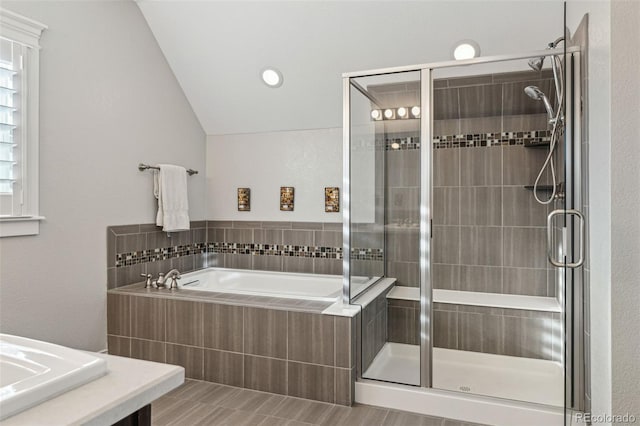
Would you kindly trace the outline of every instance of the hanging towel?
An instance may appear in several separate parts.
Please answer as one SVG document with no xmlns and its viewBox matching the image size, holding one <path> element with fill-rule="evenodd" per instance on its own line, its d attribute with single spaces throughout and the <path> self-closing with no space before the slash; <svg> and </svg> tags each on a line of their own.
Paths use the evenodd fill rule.
<svg viewBox="0 0 640 426">
<path fill-rule="evenodd" d="M 156 220 L 156 224 L 163 227 L 163 231 L 167 232 L 171 232 L 190 229 L 190 223 L 188 211 L 187 173 L 185 168 L 178 166 L 166 164 L 159 164 L 160 171 L 154 171 L 154 194 L 158 201 L 158 211 Z"/>
</svg>

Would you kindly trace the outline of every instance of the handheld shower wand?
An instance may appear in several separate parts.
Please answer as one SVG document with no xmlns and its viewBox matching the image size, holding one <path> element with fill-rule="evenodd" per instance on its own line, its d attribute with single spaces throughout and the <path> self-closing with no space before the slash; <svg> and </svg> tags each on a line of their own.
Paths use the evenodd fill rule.
<svg viewBox="0 0 640 426">
<path fill-rule="evenodd" d="M 561 197 L 563 195 L 558 193 L 558 186 L 556 183 L 555 168 L 553 158 L 554 151 L 564 129 L 563 122 L 563 115 L 564 88 L 562 79 L 564 75 L 562 60 L 559 55 L 552 54 L 550 57 L 555 86 L 555 90 L 557 101 L 557 111 L 554 111 L 548 98 L 537 86 L 529 86 L 524 89 L 525 93 L 534 100 L 542 101 L 549 117 L 548 123 L 552 126 L 552 129 L 549 148 L 549 152 L 541 169 L 535 181 L 533 189 L 533 194 L 537 202 L 544 205 L 552 203 L 557 195 Z M 549 198 L 544 200 L 538 197 L 538 185 L 547 167 L 548 167 L 551 173 L 552 187 L 552 192 Z M 541 71 L 545 60 L 545 56 L 532 58 L 528 62 L 529 67 L 536 71 Z M 560 43 L 564 41 L 564 37 L 560 37 L 547 45 L 547 49 L 555 49 Z"/>
<path fill-rule="evenodd" d="M 524 90 L 527 95 L 532 99 L 542 101 L 549 116 L 549 124 L 552 125 L 552 130 L 549 148 L 549 152 L 541 169 L 535 181 L 533 189 L 533 194 L 535 198 L 539 203 L 544 205 L 549 204 L 556 198 L 557 188 L 554 162 L 553 161 L 553 156 L 557 142 L 560 136 L 559 132 L 562 124 L 562 120 L 560 116 L 562 108 L 559 106 L 557 113 L 555 113 L 547 96 L 536 86 L 527 86 Z M 550 196 L 547 200 L 542 200 L 537 194 L 539 182 L 548 166 L 550 170 L 552 182 L 552 192 Z"/>
<path fill-rule="evenodd" d="M 541 100 L 544 105 L 549 117 L 549 122 L 552 123 L 555 118 L 554 112 L 550 102 L 546 95 L 536 86 L 527 86 L 524 90 L 527 95 L 531 98 L 535 100 Z"/>
</svg>

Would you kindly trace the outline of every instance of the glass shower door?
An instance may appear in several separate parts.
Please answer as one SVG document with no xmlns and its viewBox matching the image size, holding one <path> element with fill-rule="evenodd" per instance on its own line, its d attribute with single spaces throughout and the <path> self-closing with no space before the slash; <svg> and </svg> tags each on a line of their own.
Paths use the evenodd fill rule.
<svg viewBox="0 0 640 426">
<path fill-rule="evenodd" d="M 361 369 L 363 378 L 420 386 L 420 283 L 419 262 L 420 204 L 421 94 L 420 73 L 416 71 L 369 76 L 349 79 L 350 99 L 350 223 L 350 298 L 353 303 L 359 303 L 357 297 L 360 292 L 382 277 L 395 278 L 395 288 L 378 294 L 375 300 L 363 304 L 361 329 L 362 337 Z"/>
<path fill-rule="evenodd" d="M 562 208 L 560 198 L 554 200 L 554 193 L 562 184 L 562 160 L 558 158 L 562 137 L 554 132 L 553 120 L 558 110 L 555 81 L 551 69 L 531 70 L 527 59 L 433 69 L 433 152 L 432 209 L 433 231 L 431 265 L 433 337 L 432 386 L 436 388 L 560 407 L 564 407 L 564 323 L 563 282 L 558 271 L 547 260 L 547 216 L 553 209 Z M 558 144 L 552 156 L 556 173 L 551 174 L 548 160 L 553 137 Z"/>
</svg>

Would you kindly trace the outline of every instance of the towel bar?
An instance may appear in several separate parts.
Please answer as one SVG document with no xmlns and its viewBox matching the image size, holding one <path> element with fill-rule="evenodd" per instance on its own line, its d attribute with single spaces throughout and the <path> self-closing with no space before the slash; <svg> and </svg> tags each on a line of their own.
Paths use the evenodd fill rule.
<svg viewBox="0 0 640 426">
<path fill-rule="evenodd" d="M 159 170 L 159 167 L 151 166 L 143 163 L 139 163 L 138 168 L 139 171 L 144 171 L 150 169 Z M 190 176 L 196 174 L 198 174 L 198 170 L 188 169 L 186 171 Z"/>
</svg>

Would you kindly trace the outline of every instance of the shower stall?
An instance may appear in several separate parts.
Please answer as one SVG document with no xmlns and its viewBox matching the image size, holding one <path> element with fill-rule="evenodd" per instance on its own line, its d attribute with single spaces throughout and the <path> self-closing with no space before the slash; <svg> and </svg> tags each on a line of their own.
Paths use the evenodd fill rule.
<svg viewBox="0 0 640 426">
<path fill-rule="evenodd" d="M 581 213 L 580 90 L 580 48 L 557 48 L 558 39 L 547 50 L 525 53 L 349 73 L 343 77 L 344 117 L 344 302 L 362 306 L 358 322 L 358 370 L 356 400 L 415 410 L 482 423 L 510 423 L 492 417 L 522 415 L 520 424 L 564 424 L 566 410 L 583 410 L 584 388 L 580 266 L 584 258 L 584 219 Z"/>
</svg>

